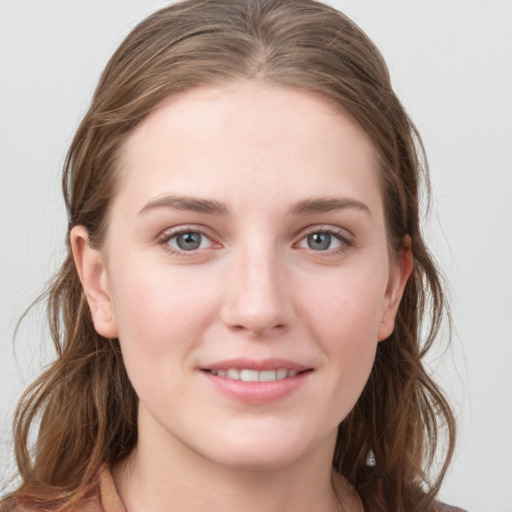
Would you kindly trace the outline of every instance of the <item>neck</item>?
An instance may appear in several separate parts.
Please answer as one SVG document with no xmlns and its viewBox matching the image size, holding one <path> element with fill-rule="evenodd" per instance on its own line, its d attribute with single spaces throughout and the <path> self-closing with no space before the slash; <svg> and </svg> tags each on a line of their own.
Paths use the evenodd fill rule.
<svg viewBox="0 0 512 512">
<path fill-rule="evenodd" d="M 190 512 L 204 512 L 214 510 L 226 512 L 308 512 L 315 510 L 324 512 L 359 511 L 360 504 L 354 490 L 341 476 L 332 474 L 331 466 L 333 442 L 289 464 L 267 468 L 232 467 L 216 463 L 194 452 L 175 439 L 156 445 L 149 436 L 139 435 L 139 444 L 128 458 L 113 468 L 112 472 L 119 494 L 129 512 L 161 512 L 171 510 L 186 510 Z"/>
</svg>

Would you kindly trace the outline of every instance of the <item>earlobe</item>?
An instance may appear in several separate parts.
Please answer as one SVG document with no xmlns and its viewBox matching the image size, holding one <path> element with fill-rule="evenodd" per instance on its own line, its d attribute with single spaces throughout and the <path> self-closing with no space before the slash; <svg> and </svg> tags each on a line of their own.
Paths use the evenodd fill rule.
<svg viewBox="0 0 512 512">
<path fill-rule="evenodd" d="M 407 281 L 413 270 L 413 261 L 410 235 L 405 235 L 402 247 L 398 252 L 397 256 L 391 264 L 390 276 L 385 296 L 381 321 L 378 332 L 378 341 L 384 340 L 390 336 L 394 328 L 396 315 L 400 304 Z"/>
<path fill-rule="evenodd" d="M 84 226 L 76 226 L 72 228 L 70 235 L 70 241 L 75 265 L 89 306 L 96 331 L 102 336 L 109 338 L 114 338 L 118 336 L 117 326 L 115 320 L 112 301 L 109 287 L 108 276 L 103 256 L 100 251 L 91 247 L 88 232 Z"/>
</svg>

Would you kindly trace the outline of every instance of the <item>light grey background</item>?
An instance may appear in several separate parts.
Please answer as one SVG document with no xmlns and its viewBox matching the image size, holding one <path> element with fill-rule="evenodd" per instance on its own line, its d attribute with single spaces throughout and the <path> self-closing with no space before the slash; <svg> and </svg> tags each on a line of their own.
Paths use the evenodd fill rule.
<svg viewBox="0 0 512 512">
<path fill-rule="evenodd" d="M 330 2 L 348 14 L 371 36 L 386 57 L 396 90 L 422 133 L 429 157 L 435 198 L 426 236 L 448 277 L 452 295 L 455 332 L 450 350 L 429 361 L 450 394 L 460 421 L 460 439 L 455 461 L 442 489 L 441 498 L 475 512 L 511 512 L 512 508 L 512 2 L 508 0 L 341 0 Z M 33 314 L 20 332 L 16 360 L 11 345 L 16 320 L 60 262 L 66 219 L 60 192 L 60 174 L 65 152 L 107 59 L 135 22 L 167 2 L 146 0 L 0 0 L 0 479 L 12 461 L 9 427 L 16 398 L 52 352 L 41 344 L 43 321 Z"/>
</svg>

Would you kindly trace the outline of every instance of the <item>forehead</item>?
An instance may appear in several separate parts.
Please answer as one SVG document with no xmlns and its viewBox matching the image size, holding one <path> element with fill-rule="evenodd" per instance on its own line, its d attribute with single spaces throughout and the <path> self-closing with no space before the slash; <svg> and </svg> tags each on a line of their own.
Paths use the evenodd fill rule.
<svg viewBox="0 0 512 512">
<path fill-rule="evenodd" d="M 363 130 L 345 114 L 324 100 L 312 94 L 253 81 L 242 81 L 220 86 L 201 87 L 171 97 L 141 123 L 128 138 L 121 155 L 121 190 L 128 188 L 142 195 L 172 192 L 183 194 L 221 195 L 224 201 L 232 200 L 251 187 L 270 193 L 286 190 L 289 194 L 304 195 L 306 189 L 315 194 L 328 195 L 343 181 L 344 192 L 359 194 L 371 182 L 374 189 L 378 179 L 378 165 L 373 145 Z"/>
</svg>

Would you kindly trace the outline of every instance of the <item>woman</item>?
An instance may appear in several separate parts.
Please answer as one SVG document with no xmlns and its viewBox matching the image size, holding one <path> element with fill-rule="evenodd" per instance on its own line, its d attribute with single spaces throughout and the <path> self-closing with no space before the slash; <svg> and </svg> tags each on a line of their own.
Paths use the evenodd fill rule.
<svg viewBox="0 0 512 512">
<path fill-rule="evenodd" d="M 420 235 L 417 187 L 425 180 L 420 139 L 392 90 L 386 67 L 377 49 L 353 23 L 332 8 L 307 0 L 189 0 L 156 12 L 133 30 L 111 59 L 69 150 L 63 181 L 70 220 L 67 259 L 48 291 L 49 314 L 59 358 L 24 395 L 16 415 L 16 451 L 21 487 L 2 501 L 6 510 L 213 510 L 446 510 L 434 499 L 453 451 L 455 427 L 450 406 L 422 367 L 421 358 L 434 341 L 444 305 L 439 276 Z M 446 430 L 448 448 L 440 474 L 432 483 L 426 477 L 441 433 Z M 29 456 L 28 437 L 37 417 L 40 421 L 34 457 Z M 425 330 L 424 315 L 432 322 Z"/>
</svg>

